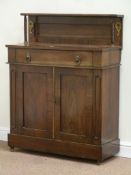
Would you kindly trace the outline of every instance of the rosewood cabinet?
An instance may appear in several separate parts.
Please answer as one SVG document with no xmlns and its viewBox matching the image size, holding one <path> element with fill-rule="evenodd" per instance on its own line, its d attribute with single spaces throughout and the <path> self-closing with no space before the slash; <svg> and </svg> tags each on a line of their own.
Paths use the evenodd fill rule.
<svg viewBox="0 0 131 175">
<path fill-rule="evenodd" d="M 11 148 L 17 147 L 34 150 L 70 156 L 93 159 L 98 161 L 102 161 L 118 153 L 119 149 L 119 77 L 122 42 L 122 32 L 123 16 L 117 15 L 93 15 L 37 14 L 22 14 L 24 17 L 24 36 L 25 40 L 23 44 L 17 45 L 7 45 L 8 49 L 8 56 L 10 67 L 10 81 L 11 125 L 11 130 L 8 136 L 8 143 Z"/>
</svg>

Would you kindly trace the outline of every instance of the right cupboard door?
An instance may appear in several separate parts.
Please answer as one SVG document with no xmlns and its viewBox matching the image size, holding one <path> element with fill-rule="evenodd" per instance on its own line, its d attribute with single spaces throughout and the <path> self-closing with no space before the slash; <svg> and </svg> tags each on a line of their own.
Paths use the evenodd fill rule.
<svg viewBox="0 0 131 175">
<path fill-rule="evenodd" d="M 72 141 L 77 142 L 87 143 L 91 143 L 92 142 L 93 132 L 93 72 L 92 70 L 71 68 L 56 68 L 55 73 L 55 105 L 54 112 L 55 110 L 54 117 L 54 132 L 54 136 L 56 139 Z"/>
</svg>

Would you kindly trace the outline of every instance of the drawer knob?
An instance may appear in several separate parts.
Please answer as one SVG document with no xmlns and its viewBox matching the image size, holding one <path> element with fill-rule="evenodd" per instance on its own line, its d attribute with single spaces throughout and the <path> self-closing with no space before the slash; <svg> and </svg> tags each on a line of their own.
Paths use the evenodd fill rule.
<svg viewBox="0 0 131 175">
<path fill-rule="evenodd" d="M 81 57 L 78 55 L 76 56 L 75 57 L 75 63 L 78 65 L 80 65 L 81 61 Z"/>
<path fill-rule="evenodd" d="M 29 53 L 27 53 L 26 56 L 26 62 L 29 62 L 27 63 L 31 62 L 31 57 Z"/>
</svg>

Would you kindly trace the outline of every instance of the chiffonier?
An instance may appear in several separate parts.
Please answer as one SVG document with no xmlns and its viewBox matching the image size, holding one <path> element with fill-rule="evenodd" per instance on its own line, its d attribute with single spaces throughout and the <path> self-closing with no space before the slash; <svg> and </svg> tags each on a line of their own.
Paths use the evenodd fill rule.
<svg viewBox="0 0 131 175">
<path fill-rule="evenodd" d="M 119 137 L 118 133 L 119 127 L 119 77 L 122 43 L 123 16 L 119 15 L 100 15 L 44 14 L 24 13 L 24 28 L 24 43 L 15 45 L 7 45 L 8 49 L 8 59 L 10 67 L 10 78 L 11 130 L 8 136 L 8 143 L 11 148 L 17 147 L 27 149 L 76 157 L 92 159 L 97 161 L 101 161 L 114 155 L 119 152 Z"/>
</svg>

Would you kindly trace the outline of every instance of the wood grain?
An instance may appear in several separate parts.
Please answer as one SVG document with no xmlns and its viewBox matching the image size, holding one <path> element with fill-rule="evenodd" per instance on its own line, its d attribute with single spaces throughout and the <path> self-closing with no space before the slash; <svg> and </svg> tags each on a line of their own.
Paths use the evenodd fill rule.
<svg viewBox="0 0 131 175">
<path fill-rule="evenodd" d="M 118 15 L 93 15 L 37 14 L 23 14 L 29 18 L 33 23 L 33 29 L 29 34 L 29 38 L 28 42 L 21 45 L 7 45 L 8 49 L 8 59 L 10 66 L 10 81 L 11 125 L 11 131 L 8 137 L 8 143 L 11 148 L 17 147 L 34 150 L 76 157 L 87 158 L 102 161 L 118 153 L 120 148 L 119 131 L 119 82 L 122 40 L 123 24 L 123 17 Z M 119 35 L 115 26 L 118 21 L 121 28 Z"/>
</svg>

